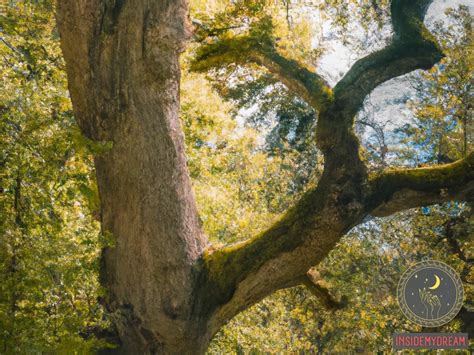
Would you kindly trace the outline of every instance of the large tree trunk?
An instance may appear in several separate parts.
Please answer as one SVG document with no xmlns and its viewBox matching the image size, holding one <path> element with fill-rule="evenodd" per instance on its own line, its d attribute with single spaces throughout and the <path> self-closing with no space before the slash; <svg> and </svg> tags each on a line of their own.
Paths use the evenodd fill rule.
<svg viewBox="0 0 474 355">
<path fill-rule="evenodd" d="M 77 119 L 85 135 L 94 140 L 112 142 L 112 149 L 96 158 L 97 178 L 101 202 L 102 226 L 104 233 L 109 233 L 115 244 L 104 251 L 102 281 L 108 292 L 104 300 L 122 342 L 122 351 L 129 353 L 187 353 L 203 349 L 207 344 L 201 340 L 197 322 L 192 320 L 193 294 L 196 278 L 193 269 L 207 242 L 201 232 L 185 160 L 183 137 L 178 118 L 180 71 L 178 57 L 186 35 L 185 22 L 187 9 L 184 1 L 82 1 L 60 1 L 58 12 L 63 51 L 67 64 L 70 91 Z"/>
</svg>

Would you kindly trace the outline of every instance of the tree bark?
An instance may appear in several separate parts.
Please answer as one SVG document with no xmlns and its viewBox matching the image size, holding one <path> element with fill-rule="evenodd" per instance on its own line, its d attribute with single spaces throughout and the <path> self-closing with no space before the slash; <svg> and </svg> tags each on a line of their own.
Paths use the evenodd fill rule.
<svg viewBox="0 0 474 355">
<path fill-rule="evenodd" d="M 178 118 L 180 69 L 178 58 L 186 35 L 186 3 L 182 1 L 113 1 L 80 0 L 58 2 L 58 20 L 69 81 L 69 86 L 77 120 L 85 135 L 92 140 L 112 142 L 112 149 L 96 158 L 96 172 L 101 202 L 102 228 L 104 233 L 110 233 L 114 245 L 105 249 L 103 254 L 102 283 L 108 289 L 104 302 L 122 341 L 121 351 L 125 353 L 187 353 L 205 348 L 197 321 L 190 320 L 193 306 L 193 291 L 196 281 L 195 265 L 207 242 L 201 231 L 185 159 L 183 137 Z"/>
<path fill-rule="evenodd" d="M 60 0 L 57 14 L 72 100 L 77 121 L 86 136 L 95 141 L 112 143 L 112 149 L 96 157 L 96 171 L 101 203 L 102 230 L 115 241 L 103 252 L 102 283 L 107 289 L 104 303 L 122 344 L 115 352 L 134 354 L 151 353 L 203 353 L 212 337 L 222 325 L 238 313 L 278 289 L 308 283 L 308 270 L 322 260 L 349 229 L 362 222 L 370 214 L 387 215 L 403 209 L 455 199 L 471 199 L 473 188 L 473 155 L 457 163 L 433 169 L 415 169 L 383 172 L 381 176 L 371 177 L 359 156 L 359 142 L 353 131 L 354 116 L 361 107 L 366 96 L 380 83 L 418 68 L 429 68 L 441 58 L 442 54 L 422 23 L 429 0 L 393 0 L 392 11 L 395 34 L 392 45 L 360 60 L 332 90 L 320 76 L 279 55 L 275 49 L 258 49 L 249 59 L 266 67 L 293 91 L 304 98 L 318 111 L 317 143 L 325 157 L 325 169 L 317 187 L 307 193 L 280 221 L 263 233 L 243 243 L 213 251 L 207 248 L 207 240 L 201 230 L 186 164 L 183 139 L 178 117 L 180 71 L 178 58 L 187 34 L 187 8 L 185 0 Z M 218 51 L 206 51 L 207 68 L 220 62 L 212 55 L 235 47 L 226 42 Z M 314 292 L 327 298 L 329 294 L 317 287 Z"/>
</svg>

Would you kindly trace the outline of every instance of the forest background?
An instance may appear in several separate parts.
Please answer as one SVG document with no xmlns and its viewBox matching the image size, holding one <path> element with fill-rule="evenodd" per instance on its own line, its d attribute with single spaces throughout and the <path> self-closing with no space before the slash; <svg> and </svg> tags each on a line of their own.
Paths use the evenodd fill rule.
<svg viewBox="0 0 474 355">
<path fill-rule="evenodd" d="M 107 320 L 99 301 L 104 292 L 98 281 L 100 249 L 114 241 L 99 231 L 99 202 L 94 178 L 93 155 L 106 152 L 109 146 L 84 139 L 74 121 L 52 1 L 7 1 L 0 7 L 0 81 L 0 353 L 63 352 L 92 352 L 107 345 Z M 384 45 L 390 35 L 386 1 L 326 0 L 302 3 L 286 1 L 250 1 L 230 3 L 222 0 L 195 0 L 190 3 L 194 35 L 182 57 L 181 120 L 185 135 L 188 164 L 204 229 L 214 245 L 240 242 L 271 225 L 303 192 L 317 183 L 322 166 L 322 157 L 314 143 L 315 114 L 304 101 L 289 94 L 286 88 L 260 67 L 232 65 L 217 69 L 193 67 L 193 59 L 206 39 L 208 29 L 256 25 L 254 31 L 272 31 L 282 53 L 323 74 L 331 82 L 336 82 L 356 59 Z M 423 329 L 403 318 L 395 298 L 397 282 L 405 269 L 414 262 L 432 258 L 446 262 L 461 274 L 465 292 L 465 304 L 455 320 L 437 330 L 474 332 L 474 215 L 468 203 L 449 203 L 442 205 L 411 210 L 385 218 L 373 218 L 351 231 L 314 272 L 321 287 L 298 287 L 279 291 L 236 317 L 216 335 L 208 351 L 212 353 L 387 351 L 391 350 L 391 334 L 397 331 L 419 331 Z M 424 166 L 455 161 L 472 151 L 473 61 L 472 9 L 467 2 L 436 1 L 429 10 L 427 23 L 442 45 L 446 57 L 429 71 L 417 71 L 383 84 L 371 94 L 357 120 L 356 126 L 365 158 L 372 171 L 391 166 Z"/>
</svg>

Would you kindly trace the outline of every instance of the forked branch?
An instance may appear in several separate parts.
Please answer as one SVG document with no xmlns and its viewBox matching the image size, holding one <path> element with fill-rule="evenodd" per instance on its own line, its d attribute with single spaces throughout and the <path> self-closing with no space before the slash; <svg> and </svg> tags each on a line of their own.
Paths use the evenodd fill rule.
<svg viewBox="0 0 474 355">
<path fill-rule="evenodd" d="M 336 86 L 334 92 L 339 106 L 350 115 L 354 115 L 361 108 L 366 97 L 370 92 L 382 83 L 393 78 L 406 74 L 417 69 L 429 69 L 444 56 L 436 40 L 423 23 L 427 9 L 432 0 L 393 0 L 391 4 L 391 15 L 394 34 L 392 44 L 357 61 Z"/>
</svg>

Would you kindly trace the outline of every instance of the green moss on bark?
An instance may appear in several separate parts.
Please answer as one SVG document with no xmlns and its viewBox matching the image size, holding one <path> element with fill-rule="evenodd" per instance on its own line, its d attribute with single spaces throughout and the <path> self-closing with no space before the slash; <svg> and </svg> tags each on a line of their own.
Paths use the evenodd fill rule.
<svg viewBox="0 0 474 355">
<path fill-rule="evenodd" d="M 400 193 L 404 192 L 408 195 L 409 191 L 421 193 L 428 204 L 431 200 L 431 196 L 443 196 L 448 197 L 468 188 L 468 184 L 472 183 L 474 179 L 474 154 L 471 153 L 468 157 L 450 164 L 439 166 L 410 169 L 395 169 L 389 170 L 379 175 L 372 176 L 369 181 L 372 189 L 372 193 L 367 205 L 372 209 L 374 209 L 383 204 L 389 204 L 395 193 Z M 410 206 L 415 201 L 410 201 L 407 196 L 406 206 Z M 390 212 L 390 207 L 385 207 L 387 210 L 386 214 Z M 420 199 L 420 204 L 424 201 Z"/>
</svg>

